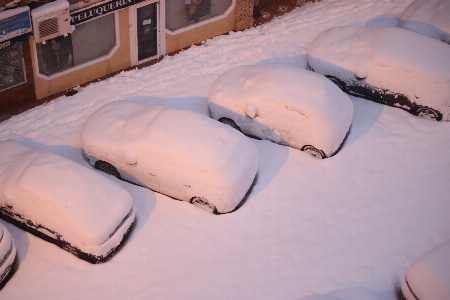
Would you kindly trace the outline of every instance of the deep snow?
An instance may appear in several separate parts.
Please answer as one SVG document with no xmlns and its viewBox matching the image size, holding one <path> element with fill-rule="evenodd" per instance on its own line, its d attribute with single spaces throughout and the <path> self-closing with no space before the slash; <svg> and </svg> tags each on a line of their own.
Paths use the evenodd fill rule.
<svg viewBox="0 0 450 300">
<path fill-rule="evenodd" d="M 5 228 L 3 224 L 0 223 L 0 286 L 4 285 L 8 279 L 8 275 L 11 271 L 13 267 L 16 256 L 16 249 L 14 241 L 8 229 Z"/>
<path fill-rule="evenodd" d="M 450 190 L 449 123 L 429 121 L 400 110 L 351 96 L 355 108 L 351 131 L 341 151 L 331 159 L 319 160 L 304 152 L 265 141 L 253 140 L 259 152 L 258 180 L 245 204 L 237 212 L 216 216 L 184 202 L 176 201 L 147 189 L 111 178 L 131 193 L 137 212 L 137 225 L 124 248 L 105 264 L 91 265 L 51 244 L 26 233 L 3 221 L 13 236 L 17 247 L 20 267 L 0 293 L 2 299 L 295 299 L 314 293 L 326 293 L 355 286 L 368 289 L 381 299 L 393 300 L 407 266 L 428 250 L 450 238 Z M 144 69 L 124 72 L 112 78 L 79 89 L 79 93 L 69 98 L 63 97 L 0 123 L 0 140 L 16 139 L 34 147 L 43 147 L 87 166 L 81 155 L 79 134 L 84 121 L 98 108 L 108 102 L 124 99 L 141 102 L 173 102 L 197 110 L 204 110 L 209 86 L 223 71 L 245 64 L 280 62 L 305 68 L 307 48 L 318 33 L 332 27 L 353 24 L 398 24 L 398 17 L 411 0 L 323 0 L 316 3 L 308 4 L 262 26 L 214 38 Z"/>
<path fill-rule="evenodd" d="M 350 129 L 353 115 L 353 104 L 347 95 L 328 79 L 317 73 L 290 65 L 273 63 L 260 65 L 244 65 L 224 72 L 216 79 L 209 90 L 208 99 L 212 118 L 219 120 L 223 117 L 229 118 L 235 122 L 242 132 L 280 144 L 300 149 L 306 146 L 312 146 L 320 151 L 313 152 L 319 157 L 329 157 L 336 152 Z"/>
<path fill-rule="evenodd" d="M 360 86 L 364 89 L 368 87 L 373 91 L 387 91 L 386 94 L 397 94 L 401 100 L 391 104 L 398 107 L 404 106 L 409 111 L 415 111 L 412 101 L 421 106 L 433 108 L 442 114 L 442 121 L 450 121 L 450 49 L 449 45 L 440 41 L 412 31 L 401 28 L 388 26 L 343 26 L 324 31 L 315 38 L 308 52 L 309 56 L 308 61 L 311 67 L 319 74 L 330 75 L 343 81 L 348 86 Z M 359 82 L 357 78 L 365 80 Z"/>
<path fill-rule="evenodd" d="M 448 268 L 450 264 L 450 240 L 447 241 L 426 252 L 426 253 L 415 261 L 408 267 L 404 280 L 402 280 L 401 288 L 404 295 L 410 299 L 439 299 L 444 300 L 450 298 L 450 269 Z"/>
<path fill-rule="evenodd" d="M 354 288 L 350 288 L 338 290 L 328 293 L 324 294 L 313 293 L 310 295 L 297 300 L 362 300 L 360 299 L 369 300 L 380 300 L 375 295 L 366 289 L 361 288 L 357 287 L 352 287 Z"/>
<path fill-rule="evenodd" d="M 418 32 L 450 44 L 450 20 L 449 16 L 450 12 L 450 3 L 446 0 L 415 0 L 407 7 L 400 17 L 400 26 L 404 28 Z"/>
<path fill-rule="evenodd" d="M 93 255 L 92 259 L 101 261 L 121 243 L 123 236 L 134 222 L 135 217 L 131 195 L 124 189 L 101 176 L 91 168 L 76 163 L 69 159 L 56 155 L 52 152 L 27 146 L 17 142 L 9 140 L 0 142 L 0 150 L 3 154 L 0 158 L 0 204 L 4 210 L 2 212 L 31 229 L 39 232 L 60 243 L 66 242 L 86 254 Z M 98 217 L 105 214 L 101 219 Z"/>
<path fill-rule="evenodd" d="M 210 203 L 217 212 L 222 213 L 230 212 L 236 208 L 246 195 L 256 175 L 258 166 L 258 150 L 250 140 L 233 128 L 218 122 L 200 113 L 184 109 L 179 109 L 164 105 L 146 104 L 127 101 L 114 101 L 102 107 L 89 117 L 83 126 L 80 137 L 83 149 L 92 165 L 99 159 L 108 162 L 116 167 L 123 178 L 179 200 L 189 201 L 195 198 L 202 198 Z"/>
</svg>

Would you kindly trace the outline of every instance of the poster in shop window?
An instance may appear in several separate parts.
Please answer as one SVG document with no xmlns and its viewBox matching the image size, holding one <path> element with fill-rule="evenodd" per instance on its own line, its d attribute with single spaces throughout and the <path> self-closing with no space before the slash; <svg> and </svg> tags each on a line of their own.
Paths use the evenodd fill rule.
<svg viewBox="0 0 450 300">
<path fill-rule="evenodd" d="M 166 0 L 166 28 L 173 31 L 184 27 L 197 24 L 214 17 L 224 14 L 230 7 L 232 3 L 232 0 Z"/>
<path fill-rule="evenodd" d="M 187 21 L 190 21 L 199 22 L 201 17 L 204 17 L 210 14 L 211 8 L 211 0 L 185 0 L 185 7 L 186 17 Z"/>
<path fill-rule="evenodd" d="M 68 69 L 72 67 L 73 63 L 72 45 L 71 34 L 66 37 L 60 37 L 52 39 L 48 41 L 44 44 L 37 44 L 37 48 L 39 64 L 39 69 L 42 74 L 49 76 Z"/>
<path fill-rule="evenodd" d="M 15 43 L 14 45 L 0 49 L 0 91 L 2 91 L 26 82 L 25 72 L 23 60 L 23 56 L 22 52 L 21 43 Z"/>
</svg>

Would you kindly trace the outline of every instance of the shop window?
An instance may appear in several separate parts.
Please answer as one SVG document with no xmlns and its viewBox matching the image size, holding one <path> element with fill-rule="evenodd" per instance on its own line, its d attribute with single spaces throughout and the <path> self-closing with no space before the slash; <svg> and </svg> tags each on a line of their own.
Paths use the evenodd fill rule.
<svg viewBox="0 0 450 300">
<path fill-rule="evenodd" d="M 232 0 L 166 0 L 166 28 L 172 31 L 180 29 L 184 27 L 193 25 L 217 16 L 222 15 L 229 9 L 232 4 Z"/>
<path fill-rule="evenodd" d="M 14 45 L 1 49 L 0 50 L 0 91 L 2 91 L 18 85 L 22 84 L 26 82 L 26 78 L 24 64 L 22 49 L 21 43 L 15 43 Z"/>
<path fill-rule="evenodd" d="M 39 66 L 39 72 L 44 75 L 50 76 L 88 62 L 108 55 L 116 45 L 115 22 L 114 12 L 93 20 L 76 26 L 74 32 L 65 37 L 63 36 L 49 40 L 44 44 L 41 43 L 36 45 L 37 54 Z"/>
</svg>

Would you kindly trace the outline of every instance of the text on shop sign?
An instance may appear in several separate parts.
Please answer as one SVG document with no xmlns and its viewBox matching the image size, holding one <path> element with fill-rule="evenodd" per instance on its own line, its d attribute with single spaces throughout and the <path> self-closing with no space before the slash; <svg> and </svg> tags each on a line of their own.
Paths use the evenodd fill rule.
<svg viewBox="0 0 450 300">
<path fill-rule="evenodd" d="M 90 7 L 84 10 L 75 12 L 71 14 L 71 25 L 76 25 L 90 20 L 117 10 L 128 7 L 146 0 L 113 0 L 96 6 Z"/>
</svg>

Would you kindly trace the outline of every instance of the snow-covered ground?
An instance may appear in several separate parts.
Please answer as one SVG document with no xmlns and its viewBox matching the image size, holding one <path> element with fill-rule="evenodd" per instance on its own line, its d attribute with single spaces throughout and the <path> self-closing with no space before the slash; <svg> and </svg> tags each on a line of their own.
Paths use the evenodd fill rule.
<svg viewBox="0 0 450 300">
<path fill-rule="evenodd" d="M 177 201 L 144 188 L 111 178 L 131 193 L 136 208 L 137 224 L 124 248 L 109 261 L 99 265 L 92 265 L 3 221 L 13 236 L 17 247 L 19 268 L 0 293 L 2 299 L 297 299 L 312 293 L 326 293 L 351 287 L 366 288 L 381 299 L 393 300 L 407 266 L 426 251 L 450 238 L 450 156 L 450 123 L 431 121 L 416 117 L 404 111 L 351 96 L 355 108 L 351 131 L 341 151 L 331 159 L 319 160 L 304 152 L 265 141 L 253 140 L 259 151 L 258 181 L 245 204 L 235 213 L 217 216 L 184 202 Z M 295 10 L 265 25 L 215 38 L 144 69 L 124 72 L 108 80 L 89 85 L 70 98 L 63 97 L 0 123 L 0 140 L 14 139 L 35 147 L 42 147 L 87 166 L 81 155 L 79 134 L 84 121 L 99 107 L 111 101 L 124 99 L 142 102 L 167 102 L 204 112 L 209 85 L 224 71 L 244 64 L 279 62 L 306 68 L 307 48 L 318 33 L 332 27 L 351 24 L 398 24 L 398 16 L 413 1 L 409 0 L 323 0 Z"/>
</svg>

